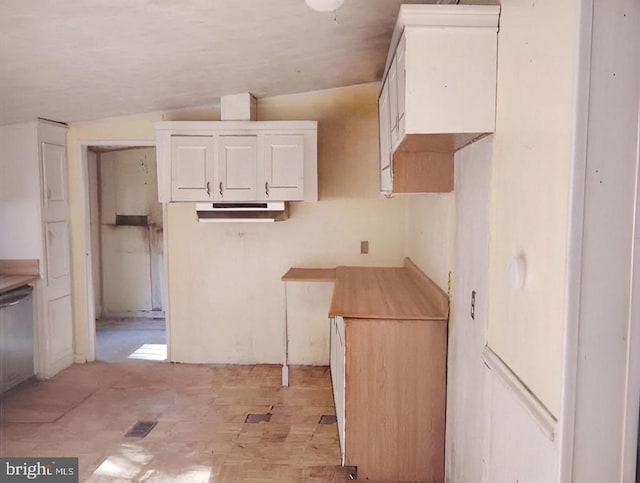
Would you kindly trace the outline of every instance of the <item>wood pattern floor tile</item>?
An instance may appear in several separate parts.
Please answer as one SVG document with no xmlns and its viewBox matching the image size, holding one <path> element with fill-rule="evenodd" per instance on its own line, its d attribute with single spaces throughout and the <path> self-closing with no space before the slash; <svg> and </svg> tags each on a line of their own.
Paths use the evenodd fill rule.
<svg viewBox="0 0 640 483">
<path fill-rule="evenodd" d="M 336 424 L 319 425 L 322 414 L 334 414 L 329 370 L 325 367 L 290 367 L 290 387 L 281 387 L 281 366 L 190 365 L 147 362 L 117 364 L 95 363 L 72 366 L 49 381 L 28 384 L 11 391 L 0 400 L 0 456 L 79 456 L 80 481 L 100 482 L 127 481 L 164 482 L 324 482 L 349 480 L 346 471 L 341 467 Z M 124 437 L 125 432 L 138 420 L 157 420 L 158 424 L 145 438 L 133 441 Z M 245 422 L 247 414 L 271 414 L 270 421 L 252 424 Z"/>
</svg>

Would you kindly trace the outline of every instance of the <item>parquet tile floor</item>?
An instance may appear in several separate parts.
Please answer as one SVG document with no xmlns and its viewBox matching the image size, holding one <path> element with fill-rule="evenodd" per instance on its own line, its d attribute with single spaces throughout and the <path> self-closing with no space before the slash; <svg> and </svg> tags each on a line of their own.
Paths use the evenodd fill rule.
<svg viewBox="0 0 640 483">
<path fill-rule="evenodd" d="M 110 364 L 99 362 L 72 366 L 48 381 L 28 382 L 9 392 L 0 400 L 0 456 L 79 456 L 79 481 L 98 482 L 327 482 L 348 480 L 346 471 L 341 467 L 336 424 L 318 424 L 323 414 L 335 414 L 329 371 L 327 367 L 293 367 L 290 371 L 290 387 L 281 387 L 281 366 L 196 365 L 153 362 Z M 157 426 L 143 439 L 125 438 L 125 433 L 139 420 L 158 420 Z M 250 413 L 271 413 L 270 421 L 251 424 L 244 421 Z"/>
</svg>

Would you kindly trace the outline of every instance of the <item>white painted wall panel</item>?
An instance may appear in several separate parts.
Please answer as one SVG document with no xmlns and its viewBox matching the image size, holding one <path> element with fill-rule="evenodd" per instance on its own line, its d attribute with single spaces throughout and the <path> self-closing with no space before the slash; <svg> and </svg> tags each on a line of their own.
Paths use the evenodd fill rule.
<svg viewBox="0 0 640 483">
<path fill-rule="evenodd" d="M 633 252 L 638 160 L 638 109 L 640 98 L 640 3 L 633 0 L 601 1 L 593 1 L 593 23 L 591 59 L 588 140 L 587 146 L 579 333 L 573 480 L 588 483 L 633 481 L 638 410 L 636 397 L 627 400 L 628 384 L 637 389 L 639 382 L 627 378 L 638 374 L 637 368 L 629 365 L 638 355 L 630 356 L 629 337 L 632 325 L 637 328 L 637 313 L 632 319 L 631 306 L 632 267 L 639 254 Z M 631 437 L 625 449 L 624 434 Z M 632 407 L 625 406 L 635 399 Z"/>
<path fill-rule="evenodd" d="M 329 322 L 328 313 L 334 286 L 333 282 L 299 282 L 287 282 L 287 308 L 289 351 L 289 364 L 329 365 Z"/>
<path fill-rule="evenodd" d="M 557 480 L 557 445 L 544 434 L 531 414 L 507 385 L 489 369 L 485 367 L 485 378 L 487 383 L 489 410 L 487 414 L 489 418 L 489 426 L 486 473 L 483 481 L 487 483 L 508 482 L 531 483 L 550 483 Z M 457 480 L 461 482 L 479 480 Z M 580 483 L 585 480 L 572 480 Z"/>
<path fill-rule="evenodd" d="M 105 316 L 113 313 L 162 310 L 162 305 L 162 219 L 161 206 L 157 200 L 155 148 L 139 148 L 100 153 L 101 205 L 102 275 L 103 309 Z M 117 215 L 147 216 L 149 226 L 124 226 L 116 225 Z"/>
<path fill-rule="evenodd" d="M 40 176 L 38 146 L 35 122 L 16 125 L 0 126 L 0 232 L 0 258 L 7 259 L 15 258 L 34 259 L 42 259 L 42 242 Z"/>
<path fill-rule="evenodd" d="M 89 151 L 87 155 L 90 203 L 90 219 L 91 241 L 92 269 L 92 275 L 94 294 L 95 315 L 98 317 L 102 314 L 102 295 L 101 272 L 101 250 L 100 235 L 101 231 L 100 220 L 99 191 L 99 176 L 98 155 L 94 152 Z"/>
<path fill-rule="evenodd" d="M 489 408 L 485 405 L 484 394 L 486 368 L 481 357 L 486 342 L 489 203 L 489 190 L 493 136 L 489 136 L 457 152 L 455 156 L 456 237 L 456 263 L 454 273 L 454 305 L 449 323 L 447 394 L 446 462 L 446 482 L 476 482 L 484 467 L 485 446 L 485 416 Z M 471 317 L 471 299 L 475 291 L 475 305 L 474 318 Z"/>
</svg>

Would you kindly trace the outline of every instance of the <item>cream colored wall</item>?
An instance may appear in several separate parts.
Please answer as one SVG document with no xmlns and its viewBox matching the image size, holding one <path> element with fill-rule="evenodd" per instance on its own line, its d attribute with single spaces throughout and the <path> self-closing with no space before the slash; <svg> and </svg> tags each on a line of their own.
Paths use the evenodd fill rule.
<svg viewBox="0 0 640 483">
<path fill-rule="evenodd" d="M 38 149 L 37 128 L 35 123 L 31 122 L 4 126 L 0 126 L 0 226 L 3 230 L 0 236 L 0 258 L 9 259 L 43 259 L 42 247 L 43 239 L 42 235 L 41 214 L 40 171 Z M 41 274 L 45 270 L 41 263 Z"/>
<path fill-rule="evenodd" d="M 569 167 L 571 158 L 575 62 L 578 17 L 577 2 L 567 2 L 514 0 L 502 3 L 498 55 L 498 79 L 496 127 L 491 186 L 489 294 L 488 344 L 554 415 L 559 415 L 561 370 L 563 314 L 565 302 L 567 223 L 568 219 Z M 526 287 L 521 290 L 510 289 L 507 284 L 507 269 L 510 258 L 521 254 L 527 259 Z"/>
<path fill-rule="evenodd" d="M 159 294 L 153 291 L 160 292 L 161 280 L 153 280 L 153 274 L 162 275 L 156 270 L 152 270 L 152 241 L 158 232 L 162 239 L 162 209 L 158 201 L 157 178 L 155 148 L 151 147 L 137 148 L 100 153 L 101 187 L 101 207 L 102 275 L 103 310 L 105 315 L 142 311 L 161 310 L 162 306 Z M 116 224 L 116 215 L 138 215 L 147 216 L 149 226 L 122 226 Z M 160 243 L 159 261 L 161 266 L 162 248 Z"/>
<path fill-rule="evenodd" d="M 100 209 L 99 196 L 100 192 L 99 185 L 100 181 L 99 174 L 98 154 L 94 152 L 88 152 L 87 155 L 90 204 L 91 253 L 92 257 L 92 273 L 94 297 L 94 309 L 97 318 L 102 314 L 102 295 L 101 272 L 100 225 Z"/>
<path fill-rule="evenodd" d="M 407 199 L 384 199 L 378 194 L 377 101 L 379 83 L 264 99 L 258 102 L 260 120 L 289 119 L 314 119 L 319 121 L 318 165 L 320 201 L 316 203 L 291 203 L 289 221 L 271 224 L 197 224 L 193 204 L 169 204 L 167 213 L 169 281 L 172 359 L 187 362 L 281 362 L 283 349 L 284 285 L 279 279 L 290 266 L 381 265 L 400 265 L 405 254 Z M 73 249 L 75 338 L 78 358 L 86 354 L 86 300 L 84 283 L 86 266 L 84 254 L 86 245 L 83 204 L 82 171 L 79 142 L 89 140 L 154 140 L 153 122 L 160 120 L 219 119 L 219 113 L 215 107 L 100 121 L 71 125 L 68 137 L 68 148 Z M 360 240 L 369 240 L 369 255 L 359 254 Z"/>
<path fill-rule="evenodd" d="M 377 97 L 380 86 L 375 84 L 265 99 L 259 102 L 258 115 L 261 120 L 286 119 L 315 119 L 319 121 L 318 154 L 320 202 L 314 203 L 291 203 L 290 219 L 283 223 L 265 224 L 197 224 L 192 204 L 170 204 L 168 213 L 170 304 L 173 360 L 187 362 L 281 362 L 283 357 L 284 285 L 280 278 L 290 266 L 383 265 L 400 265 L 404 256 L 406 225 L 406 201 L 402 199 L 385 200 L 378 195 L 377 160 Z M 360 240 L 369 240 L 369 255 L 359 254 Z M 296 340 L 291 340 L 293 354 L 297 349 Z"/>
<path fill-rule="evenodd" d="M 153 122 L 162 120 L 162 113 L 152 113 L 147 115 L 108 119 L 92 122 L 71 124 L 67 136 L 67 149 L 70 209 L 70 227 L 72 258 L 72 294 L 76 360 L 83 360 L 87 355 L 88 339 L 86 313 L 87 313 L 86 274 L 88 265 L 85 255 L 90 244 L 87 232 L 85 213 L 86 204 L 83 178 L 86 167 L 83 167 L 80 146 L 81 142 L 100 140 L 105 141 L 113 140 L 146 141 L 153 142 L 154 138 Z"/>
<path fill-rule="evenodd" d="M 428 194 L 408 196 L 407 248 L 406 249 L 407 254 L 420 268 L 424 272 L 446 292 L 448 288 L 448 277 L 454 266 L 456 226 L 455 193 L 446 193 L 444 194 Z"/>
</svg>

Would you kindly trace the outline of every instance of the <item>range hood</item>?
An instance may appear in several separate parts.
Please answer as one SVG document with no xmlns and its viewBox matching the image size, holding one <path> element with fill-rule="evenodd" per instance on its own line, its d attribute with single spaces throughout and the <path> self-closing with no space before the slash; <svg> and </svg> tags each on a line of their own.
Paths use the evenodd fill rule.
<svg viewBox="0 0 640 483">
<path fill-rule="evenodd" d="M 210 203 L 196 203 L 196 213 L 198 222 L 204 223 L 229 222 L 269 222 L 282 221 L 288 219 L 288 207 L 286 202 L 260 202 L 240 203 L 226 202 L 222 203 L 218 202 Z"/>
</svg>

